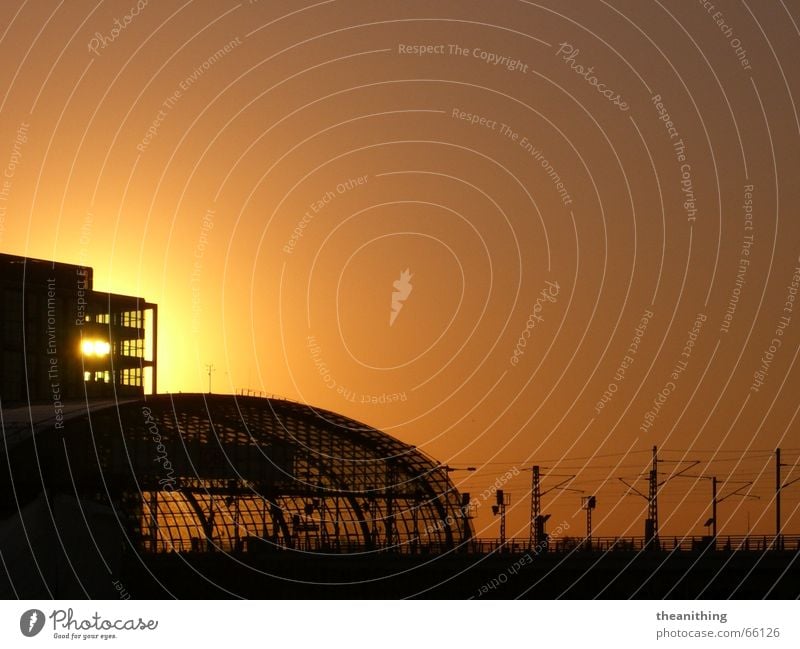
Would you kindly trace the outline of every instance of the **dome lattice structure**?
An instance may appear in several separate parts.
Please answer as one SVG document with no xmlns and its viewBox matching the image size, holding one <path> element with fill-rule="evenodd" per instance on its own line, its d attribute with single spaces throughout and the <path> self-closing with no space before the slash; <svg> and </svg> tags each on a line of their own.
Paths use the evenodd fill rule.
<svg viewBox="0 0 800 649">
<path fill-rule="evenodd" d="M 33 422 L 32 434 L 11 448 L 12 466 L 40 466 L 41 470 L 11 477 L 19 493 L 59 489 L 114 506 L 127 535 L 139 552 L 152 553 L 298 549 L 327 552 L 390 550 L 402 552 L 439 551 L 456 548 L 472 538 L 467 495 L 458 494 L 448 475 L 448 469 L 419 450 L 376 429 L 335 413 L 286 400 L 235 396 L 166 394 L 128 402 L 95 404 L 66 413 L 59 428 L 54 421 Z"/>
</svg>

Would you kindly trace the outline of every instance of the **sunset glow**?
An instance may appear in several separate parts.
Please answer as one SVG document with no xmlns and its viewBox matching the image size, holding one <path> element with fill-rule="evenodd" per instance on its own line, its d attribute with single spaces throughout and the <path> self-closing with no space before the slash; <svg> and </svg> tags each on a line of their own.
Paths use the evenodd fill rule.
<svg viewBox="0 0 800 649">
<path fill-rule="evenodd" d="M 643 535 L 648 502 L 629 487 L 645 491 L 655 445 L 665 477 L 659 496 L 662 535 L 706 535 L 711 508 L 710 476 L 719 476 L 720 498 L 751 481 L 749 489 L 719 504 L 719 534 L 774 532 L 775 450 L 782 447 L 787 481 L 799 476 L 800 239 L 798 161 L 797 6 L 791 3 L 720 3 L 717 18 L 700 3 L 580 2 L 236 2 L 80 2 L 1 4 L 0 251 L 94 268 L 94 290 L 139 297 L 158 305 L 158 392 L 275 395 L 361 420 L 455 469 L 453 484 L 476 500 L 474 524 L 477 536 L 498 538 L 501 520 L 490 511 L 498 488 L 507 494 L 507 536 L 528 538 L 532 466 L 543 468 L 543 489 L 573 475 L 568 484 L 543 496 L 551 527 L 585 528 L 581 497 L 596 496 L 593 530 L 601 536 Z M 783 490 L 782 519 L 787 533 L 800 533 L 800 482 Z M 78 352 L 88 359 L 110 355 L 109 340 L 83 339 Z M 695 460 L 690 476 L 670 476 Z"/>
</svg>

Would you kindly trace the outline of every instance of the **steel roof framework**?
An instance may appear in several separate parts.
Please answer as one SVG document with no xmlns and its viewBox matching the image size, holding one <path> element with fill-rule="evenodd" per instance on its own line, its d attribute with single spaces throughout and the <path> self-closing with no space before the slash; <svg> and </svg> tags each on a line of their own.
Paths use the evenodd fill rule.
<svg viewBox="0 0 800 649">
<path fill-rule="evenodd" d="M 178 394 L 149 397 L 145 400 L 89 409 L 83 416 L 72 416 L 61 430 L 37 431 L 36 455 L 51 480 L 68 476 L 71 490 L 105 496 L 125 513 L 128 528 L 141 552 L 195 551 L 200 552 L 281 549 L 340 552 L 391 550 L 403 552 L 440 551 L 458 547 L 473 536 L 467 510 L 443 467 L 421 451 L 375 429 L 335 413 L 284 400 L 234 396 Z"/>
</svg>

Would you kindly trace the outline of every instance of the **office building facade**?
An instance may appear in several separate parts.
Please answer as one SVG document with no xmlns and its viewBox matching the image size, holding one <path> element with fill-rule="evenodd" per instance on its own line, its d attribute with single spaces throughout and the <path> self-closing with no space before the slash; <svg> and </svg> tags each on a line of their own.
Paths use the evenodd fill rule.
<svg viewBox="0 0 800 649">
<path fill-rule="evenodd" d="M 0 398 L 4 407 L 27 403 L 33 404 L 52 402 L 58 417 L 60 404 L 72 400 L 103 398 L 133 398 L 157 391 L 157 305 L 147 302 L 144 298 L 97 291 L 93 289 L 93 270 L 87 267 L 4 254 L 0 254 L 0 290 L 2 331 L 0 361 Z"/>
</svg>

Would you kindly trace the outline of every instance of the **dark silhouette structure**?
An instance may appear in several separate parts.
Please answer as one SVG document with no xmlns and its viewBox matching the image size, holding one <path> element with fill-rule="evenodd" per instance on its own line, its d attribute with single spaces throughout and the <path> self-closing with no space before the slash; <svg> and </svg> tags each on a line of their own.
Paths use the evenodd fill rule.
<svg viewBox="0 0 800 649">
<path fill-rule="evenodd" d="M 5 563 L 0 573 L 0 597 L 116 597 L 115 582 L 136 597 L 379 597 L 646 597 L 797 597 L 800 567 L 796 537 L 778 552 L 769 539 L 737 539 L 714 548 L 695 544 L 691 538 L 663 538 L 659 551 L 652 551 L 645 539 L 593 538 L 589 549 L 581 537 L 556 536 L 532 549 L 525 540 L 473 539 L 467 494 L 459 494 L 449 479 L 449 468 L 387 434 L 334 413 L 285 400 L 217 395 L 164 395 L 138 399 L 67 404 L 61 429 L 56 427 L 49 404 L 2 410 L 4 440 L 0 450 L 0 549 Z"/>
<path fill-rule="evenodd" d="M 0 361 L 0 400 L 7 406 L 23 403 L 50 403 L 56 416 L 61 415 L 61 407 L 67 400 L 112 397 L 142 397 L 148 381 L 156 393 L 158 307 L 142 298 L 95 291 L 93 287 L 93 270 L 88 267 L 0 254 L 0 312 L 3 316 Z"/>
<path fill-rule="evenodd" d="M 188 554 L 316 554 L 327 555 L 389 553 L 416 554 L 456 550 L 473 536 L 464 499 L 452 485 L 447 469 L 418 450 L 375 429 L 337 414 L 282 400 L 213 395 L 160 395 L 141 400 L 72 405 L 65 410 L 62 427 L 57 427 L 45 407 L 3 409 L 7 458 L 2 463 L 0 486 L 6 529 L 11 530 L 37 511 L 45 518 L 58 519 L 53 510 L 72 509 L 71 523 L 61 523 L 41 550 L 43 557 L 52 553 L 55 538 L 72 530 L 106 542 L 98 551 L 112 556 L 124 547 L 131 557 Z M 27 547 L 21 534 L 7 534 L 5 548 L 0 528 L 0 545 L 7 562 L 33 575 L 39 558 L 36 547 Z M 73 553 L 95 555 L 91 542 L 80 542 Z M 91 511 L 93 516 L 80 516 L 81 509 Z"/>
<path fill-rule="evenodd" d="M 121 588 L 137 597 L 410 597 L 714 597 L 800 597 L 800 536 L 782 534 L 778 509 L 776 537 L 666 537 L 658 531 L 657 487 L 698 463 L 681 460 L 679 469 L 660 482 L 655 446 L 648 495 L 627 486 L 649 502 L 644 537 L 592 537 L 591 518 L 596 496 L 586 497 L 587 535 L 566 536 L 567 520 L 548 534 L 542 498 L 553 489 L 570 490 L 571 475 L 543 488 L 542 478 L 560 477 L 531 466 L 531 523 L 528 539 L 507 538 L 504 519 L 511 495 L 498 487 L 493 511 L 500 517 L 500 539 L 474 539 L 469 494 L 457 492 L 448 474 L 455 469 L 378 430 L 338 414 L 283 399 L 207 394 L 155 394 L 157 306 L 140 298 L 93 291 L 92 269 L 0 254 L 2 345 L 0 402 L 0 597 L 116 597 Z M 776 452 L 776 493 L 798 479 L 782 479 L 780 452 Z M 145 395 L 145 372 L 152 373 L 153 395 Z M 712 502 L 714 523 L 719 499 L 714 486 Z"/>
</svg>

